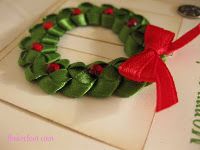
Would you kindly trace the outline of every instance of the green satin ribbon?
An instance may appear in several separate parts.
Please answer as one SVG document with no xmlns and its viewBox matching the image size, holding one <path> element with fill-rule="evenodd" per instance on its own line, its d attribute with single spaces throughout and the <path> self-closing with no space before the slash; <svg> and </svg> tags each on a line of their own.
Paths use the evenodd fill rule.
<svg viewBox="0 0 200 150">
<path fill-rule="evenodd" d="M 46 44 L 55 45 L 59 42 L 59 37 L 51 36 L 53 35 L 46 34 L 41 40 L 41 42 Z"/>
<path fill-rule="evenodd" d="M 61 92 L 66 96 L 75 98 L 80 97 L 87 93 L 88 91 L 93 85 L 95 81 L 95 79 L 87 72 L 86 72 L 85 68 L 85 64 L 81 63 L 77 63 L 70 65 L 68 70 L 69 70 L 70 77 L 73 79 L 63 88 Z"/>
<path fill-rule="evenodd" d="M 106 97 L 111 96 L 118 86 L 120 82 L 120 78 L 121 78 L 116 68 L 113 67 L 115 66 L 110 65 L 106 67 L 105 67 L 103 71 L 103 73 L 101 73 L 96 82 L 94 85 L 87 94 L 90 96 L 99 97 Z"/>
<path fill-rule="evenodd" d="M 87 24 L 86 19 L 84 14 L 80 14 L 80 15 L 71 16 L 72 21 L 78 26 L 86 26 Z"/>
<path fill-rule="evenodd" d="M 143 45 L 144 41 L 143 38 L 144 40 L 144 34 L 140 32 L 136 31 L 134 32 L 128 36 L 128 38 L 125 44 L 125 46 L 124 50 L 127 56 L 131 57 L 131 56 L 136 54 L 140 52 L 144 49 Z"/>
<path fill-rule="evenodd" d="M 39 52 L 31 50 L 27 51 L 23 51 L 20 55 L 18 62 L 20 66 L 24 66 L 30 64 L 32 64 L 36 57 L 37 57 L 41 54 Z"/>
<path fill-rule="evenodd" d="M 60 59 L 60 57 L 61 57 L 59 53 L 49 53 L 45 54 L 46 61 L 47 63 L 51 63 L 56 61 Z"/>
<path fill-rule="evenodd" d="M 58 46 L 54 45 L 43 44 L 43 48 L 42 53 L 51 53 L 57 51 L 57 47 Z"/>
<path fill-rule="evenodd" d="M 65 30 L 71 30 L 75 28 L 75 24 L 72 22 L 70 18 L 71 14 L 72 8 L 67 8 L 62 10 L 61 10 L 58 15 L 57 17 L 57 21 L 58 25 L 59 25 Z"/>
<path fill-rule="evenodd" d="M 127 41 L 129 34 L 135 31 L 143 26 L 146 26 L 147 22 L 148 23 L 146 19 L 140 15 L 137 15 L 132 13 L 129 18 L 129 19 L 134 18 L 138 21 L 137 25 L 132 27 L 129 27 L 125 24 L 119 33 L 119 37 L 122 42 L 125 43 Z"/>
<path fill-rule="evenodd" d="M 101 25 L 106 28 L 112 28 L 114 22 L 114 18 L 115 19 L 113 15 L 102 14 L 101 21 Z"/>
<path fill-rule="evenodd" d="M 54 72 L 49 74 L 49 76 L 45 76 L 38 81 L 38 83 L 41 89 L 45 91 L 45 92 L 49 94 L 53 94 L 55 93 L 64 87 L 67 82 L 71 80 L 68 76 L 68 73 L 66 69 L 62 69 L 58 70 Z"/>
<path fill-rule="evenodd" d="M 124 97 L 129 97 L 136 93 L 146 85 L 147 84 L 143 82 L 139 83 L 141 82 L 136 82 L 123 78 L 121 82 L 120 83 L 120 84 L 117 89 L 116 89 L 114 94 L 117 96 Z"/>
<path fill-rule="evenodd" d="M 46 70 L 46 64 L 44 56 L 40 55 L 38 56 L 34 59 L 33 64 L 26 67 L 25 68 L 25 75 L 27 80 L 30 81 L 37 79 L 43 76 L 47 75 Z"/>
<path fill-rule="evenodd" d="M 131 13 L 129 10 L 122 8 L 118 10 L 117 10 L 115 15 L 115 19 L 112 27 L 113 32 L 118 34 L 121 30 L 123 27 L 125 23 L 128 19 Z"/>
<path fill-rule="evenodd" d="M 46 34 L 46 30 L 44 29 L 42 24 L 37 24 L 39 25 L 35 25 L 33 28 L 32 27 L 29 31 L 31 35 L 31 38 L 34 40 L 39 40 Z"/>
<path fill-rule="evenodd" d="M 61 69 L 51 73 L 48 74 L 50 75 L 44 76 L 40 79 L 39 78 L 38 83 L 41 89 L 43 89 L 46 93 L 50 94 L 54 94 L 55 93 L 65 86 L 65 84 L 71 80 L 71 78 L 69 76 L 67 68 L 68 68 L 69 64 L 69 60 L 67 59 L 61 59 L 57 61 L 54 62 L 61 65 Z"/>
<path fill-rule="evenodd" d="M 115 13 L 117 9 L 115 8 L 111 5 L 107 4 L 103 4 L 101 9 L 102 11 L 101 22 L 101 26 L 103 26 L 103 27 L 111 29 L 113 25 L 115 18 Z M 103 11 L 108 8 L 113 8 L 114 12 L 113 15 L 104 14 Z"/>
<path fill-rule="evenodd" d="M 96 25 L 96 26 L 101 24 L 101 9 L 99 7 L 95 6 L 94 6 L 86 13 L 86 17 L 89 25 Z"/>
<path fill-rule="evenodd" d="M 100 25 L 101 16 L 101 12 L 102 12 L 100 7 L 94 5 L 90 3 L 86 2 L 87 3 L 83 3 L 79 5 L 79 8 L 85 13 L 86 19 L 89 25 Z"/>
<path fill-rule="evenodd" d="M 65 34 L 65 30 L 64 30 L 58 26 L 56 24 L 55 26 L 48 30 L 48 33 L 59 37 L 63 36 Z"/>
</svg>

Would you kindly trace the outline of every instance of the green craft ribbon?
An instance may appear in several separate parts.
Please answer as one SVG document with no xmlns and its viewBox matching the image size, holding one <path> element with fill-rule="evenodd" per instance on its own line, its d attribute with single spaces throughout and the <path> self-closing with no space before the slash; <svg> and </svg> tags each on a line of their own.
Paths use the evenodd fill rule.
<svg viewBox="0 0 200 150">
<path fill-rule="evenodd" d="M 142 26 L 145 26 L 148 22 L 145 21 L 147 20 L 143 17 L 139 15 L 134 14 L 132 13 L 129 18 L 130 19 L 136 19 L 138 21 L 137 25 L 133 26 L 134 27 L 129 27 L 125 24 L 119 34 L 119 36 L 120 40 L 124 43 L 127 41 L 129 34 L 135 31 Z"/>
<path fill-rule="evenodd" d="M 95 81 L 95 80 L 90 74 L 86 72 L 85 68 L 85 64 L 81 63 L 76 63 L 69 66 L 69 73 L 72 79 L 62 90 L 62 93 L 66 96 L 76 98 L 80 97 L 87 93 L 88 91 L 93 85 Z"/>
<path fill-rule="evenodd" d="M 94 5 L 93 4 L 88 2 L 83 2 L 85 3 L 82 3 L 77 7 L 81 9 L 81 11 L 85 13 L 89 11 Z"/>
<path fill-rule="evenodd" d="M 90 3 L 86 2 L 87 3 L 81 3 L 83 4 L 79 5 L 79 8 L 85 13 L 86 19 L 89 25 L 100 25 L 101 14 L 101 10 L 100 7 L 98 7 Z"/>
<path fill-rule="evenodd" d="M 74 23 L 72 22 L 70 18 L 71 16 L 71 14 L 72 8 L 68 8 L 61 10 L 58 15 L 57 19 L 58 25 L 59 25 L 65 30 L 71 30 L 75 28 L 76 27 Z"/>
<path fill-rule="evenodd" d="M 113 67 L 115 66 L 109 65 L 106 68 L 105 66 L 103 73 L 101 73 L 96 82 L 94 85 L 87 94 L 90 96 L 99 97 L 106 97 L 111 96 L 118 86 L 120 82 L 120 76 L 116 68 Z"/>
<path fill-rule="evenodd" d="M 34 40 L 30 37 L 25 37 L 20 43 L 20 48 L 23 50 L 30 50 L 32 48 L 32 44 L 34 41 L 37 42 L 39 42 Z"/>
<path fill-rule="evenodd" d="M 60 90 L 60 89 L 64 87 L 65 84 L 71 80 L 71 78 L 69 76 L 67 68 L 68 68 L 69 64 L 69 60 L 67 59 L 61 59 L 55 62 L 56 63 L 61 65 L 61 69 L 51 73 L 47 76 L 42 77 L 38 82 L 39 85 L 41 89 L 43 89 L 46 93 L 51 94 L 53 94 Z"/>
<path fill-rule="evenodd" d="M 131 32 L 133 33 L 129 35 L 124 47 L 124 50 L 127 56 L 131 57 L 131 56 L 136 54 L 140 52 L 144 49 L 143 45 L 144 41 L 143 38 L 144 40 L 144 34 L 140 32 L 136 31 L 133 31 L 135 32 Z"/>
<path fill-rule="evenodd" d="M 41 89 L 45 91 L 45 92 L 49 94 L 53 94 L 55 93 L 64 87 L 67 82 L 71 80 L 72 79 L 68 77 L 68 73 L 66 69 L 62 69 L 58 70 L 54 72 L 49 74 L 49 76 L 46 76 L 42 78 L 38 81 L 38 83 Z"/>
<path fill-rule="evenodd" d="M 46 61 L 47 63 L 51 63 L 56 61 L 60 59 L 60 57 L 61 57 L 59 53 L 47 53 L 46 55 L 45 53 Z"/>
<path fill-rule="evenodd" d="M 121 82 L 120 83 L 120 84 L 117 89 L 116 89 L 114 94 L 121 97 L 129 97 L 136 93 L 137 92 L 144 87 L 145 87 L 146 83 L 145 82 L 141 82 L 140 84 L 140 82 L 136 82 L 129 80 L 125 78 L 122 78 Z"/>
<path fill-rule="evenodd" d="M 122 8 L 118 10 L 117 9 L 115 18 L 112 28 L 113 32 L 118 34 L 121 30 L 123 27 L 125 23 L 128 19 L 130 14 L 130 11 L 126 9 Z"/>
<path fill-rule="evenodd" d="M 101 9 L 99 7 L 95 6 L 91 8 L 86 14 L 86 15 L 88 22 L 89 25 L 96 25 L 96 26 L 101 24 Z"/>
<path fill-rule="evenodd" d="M 84 14 L 78 14 L 80 15 L 75 15 L 73 16 L 72 14 L 71 18 L 74 23 L 78 26 L 86 26 L 87 24 L 87 22 Z"/>
<path fill-rule="evenodd" d="M 32 50 L 28 50 L 30 51 L 23 51 L 20 56 L 18 62 L 20 66 L 24 66 L 30 64 L 32 64 L 34 62 L 35 58 L 39 56 L 41 54 L 39 52 Z"/>
<path fill-rule="evenodd" d="M 31 38 L 34 40 L 39 40 L 46 34 L 46 30 L 44 29 L 42 24 L 37 24 L 39 25 L 35 25 L 33 28 L 32 27 L 29 31 L 31 35 Z"/>
<path fill-rule="evenodd" d="M 65 34 L 65 30 L 64 30 L 57 25 L 55 25 L 47 31 L 48 33 L 59 37 L 63 36 Z"/>
<path fill-rule="evenodd" d="M 45 57 L 41 55 L 38 55 L 34 60 L 32 65 L 28 65 L 30 66 L 25 67 L 25 75 L 27 80 L 30 81 L 37 79 L 43 76 L 47 75 L 46 70 L 46 66 Z"/>
<path fill-rule="evenodd" d="M 59 42 L 59 37 L 51 36 L 53 35 L 46 34 L 41 40 L 41 42 L 46 44 L 55 45 Z"/>
<path fill-rule="evenodd" d="M 101 10 L 102 10 L 101 23 L 101 24 L 103 27 L 111 29 L 113 25 L 115 18 L 115 13 L 117 9 L 115 8 L 111 5 L 107 4 L 103 4 Z M 111 14 L 112 15 L 106 14 L 103 13 L 103 11 L 108 8 L 113 8 L 114 14 L 113 15 Z"/>
<path fill-rule="evenodd" d="M 43 53 L 49 53 L 56 52 L 57 48 L 57 46 L 55 45 L 42 44 L 43 46 L 42 54 Z"/>
</svg>

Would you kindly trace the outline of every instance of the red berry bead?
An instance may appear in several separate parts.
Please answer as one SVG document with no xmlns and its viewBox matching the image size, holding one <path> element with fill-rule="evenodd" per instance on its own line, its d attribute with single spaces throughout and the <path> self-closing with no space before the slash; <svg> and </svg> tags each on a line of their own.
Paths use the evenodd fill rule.
<svg viewBox="0 0 200 150">
<path fill-rule="evenodd" d="M 77 8 L 76 8 L 74 9 L 73 10 L 72 15 L 77 15 L 81 14 L 81 9 Z"/>
<path fill-rule="evenodd" d="M 48 72 L 50 73 L 56 71 L 60 69 L 60 65 L 56 63 L 52 63 L 48 65 Z"/>
<path fill-rule="evenodd" d="M 114 11 L 113 8 L 108 8 L 104 10 L 104 14 L 111 15 L 113 15 Z"/>
<path fill-rule="evenodd" d="M 97 64 L 93 65 L 89 68 L 89 73 L 93 75 L 100 75 L 103 71 L 103 67 L 101 65 Z"/>
<path fill-rule="evenodd" d="M 47 23 L 46 21 L 43 25 L 43 28 L 46 30 L 48 30 L 53 27 L 53 23 L 49 21 Z"/>
<path fill-rule="evenodd" d="M 138 23 L 138 21 L 137 20 L 133 18 L 134 19 L 130 19 L 127 24 L 128 27 L 132 27 L 137 25 Z"/>
<path fill-rule="evenodd" d="M 36 42 L 32 44 L 32 49 L 34 49 L 36 51 L 41 52 L 43 49 L 43 45 L 40 43 Z"/>
</svg>

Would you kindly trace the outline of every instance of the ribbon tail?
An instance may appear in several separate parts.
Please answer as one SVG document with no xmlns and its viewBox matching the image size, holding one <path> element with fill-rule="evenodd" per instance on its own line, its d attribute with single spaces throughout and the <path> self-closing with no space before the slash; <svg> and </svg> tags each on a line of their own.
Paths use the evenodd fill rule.
<svg viewBox="0 0 200 150">
<path fill-rule="evenodd" d="M 156 79 L 157 95 L 157 99 L 156 112 L 160 111 L 169 107 L 177 103 L 178 101 L 177 94 L 173 79 L 167 67 L 162 61 L 159 57 L 158 60 L 157 65 L 156 67 L 157 71 Z"/>
<path fill-rule="evenodd" d="M 169 48 L 167 49 L 169 49 L 166 54 L 169 54 L 175 51 L 176 50 L 177 50 L 187 44 L 200 34 L 200 24 L 199 24 L 191 30 L 186 33 L 174 42 L 173 42 Z"/>
</svg>

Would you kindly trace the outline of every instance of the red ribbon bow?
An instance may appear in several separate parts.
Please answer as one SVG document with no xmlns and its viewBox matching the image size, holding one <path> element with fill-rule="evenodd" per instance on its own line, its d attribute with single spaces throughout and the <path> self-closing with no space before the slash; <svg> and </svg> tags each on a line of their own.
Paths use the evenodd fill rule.
<svg viewBox="0 0 200 150">
<path fill-rule="evenodd" d="M 149 25 L 146 27 L 144 43 L 145 43 L 145 47 L 144 51 L 138 54 L 133 56 L 119 66 L 119 73 L 123 76 L 130 80 L 141 82 L 156 82 L 157 92 L 157 101 L 156 112 L 160 111 L 173 105 L 178 102 L 177 94 L 173 79 L 167 67 L 160 57 L 162 55 L 166 55 L 171 53 L 177 50 L 185 45 L 193 39 L 200 34 L 200 24 L 185 34 L 174 42 L 172 42 L 175 35 L 174 33 L 152 25 Z"/>
</svg>

